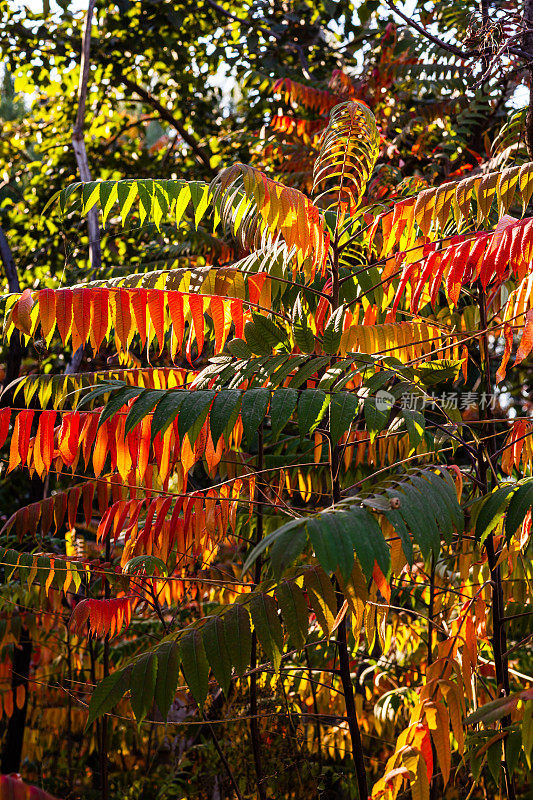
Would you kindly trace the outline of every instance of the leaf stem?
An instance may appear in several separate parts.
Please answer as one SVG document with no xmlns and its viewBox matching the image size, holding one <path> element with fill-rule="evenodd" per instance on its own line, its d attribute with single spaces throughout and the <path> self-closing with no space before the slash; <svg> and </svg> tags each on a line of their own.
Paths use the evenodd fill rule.
<svg viewBox="0 0 533 800">
<path fill-rule="evenodd" d="M 257 637 L 254 629 L 252 636 L 252 647 L 250 665 L 252 671 L 250 675 L 250 733 L 259 800 L 267 800 L 266 790 L 263 781 L 260 734 L 258 720 L 258 703 L 257 680 L 258 675 L 255 669 L 257 665 Z M 259 498 L 259 489 L 256 488 L 255 514 L 256 518 L 256 545 L 263 539 L 263 508 Z M 258 432 L 258 444 L 257 471 L 262 472 L 264 465 L 264 455 L 263 424 L 261 423 Z M 262 561 L 260 555 L 255 562 L 254 582 L 256 585 L 260 582 L 261 576 Z"/>
<path fill-rule="evenodd" d="M 506 641 L 503 594 L 501 572 L 498 562 L 498 555 L 495 551 L 493 533 L 491 532 L 485 540 L 485 548 L 491 576 L 493 625 L 492 643 L 497 685 L 499 690 L 505 697 L 510 693 L 508 662 L 505 654 L 507 648 Z M 492 392 L 492 383 L 490 371 L 490 362 L 485 295 L 482 286 L 478 282 L 478 302 L 480 313 L 480 326 L 482 330 L 479 341 L 480 357 L 480 371 L 485 384 L 485 390 L 489 396 Z M 495 426 L 490 407 L 487 410 L 487 449 L 480 445 L 478 450 L 479 474 L 485 495 L 490 491 L 494 469 L 493 463 Z M 506 757 L 506 748 L 504 743 L 502 765 L 507 800 L 516 800 L 514 782 L 510 774 Z M 502 730 L 512 723 L 509 717 L 504 717 L 501 722 Z"/>
<path fill-rule="evenodd" d="M 359 800 L 367 800 L 368 794 L 368 788 L 362 743 L 356 711 L 354 693 L 350 669 L 350 662 L 347 644 L 346 616 L 344 615 L 337 630 L 337 644 L 339 659 L 339 672 L 344 694 L 344 699 L 352 747 L 352 755 L 355 768 Z M 340 447 L 330 440 L 329 446 L 330 460 L 332 500 L 333 506 L 341 500 L 341 490 L 339 478 L 340 456 Z M 331 300 L 332 312 L 336 310 L 339 306 L 338 232 L 333 245 L 333 255 L 331 268 L 332 286 L 332 296 Z M 336 580 L 335 587 L 337 592 L 338 610 L 342 607 L 343 599 Z"/>
</svg>

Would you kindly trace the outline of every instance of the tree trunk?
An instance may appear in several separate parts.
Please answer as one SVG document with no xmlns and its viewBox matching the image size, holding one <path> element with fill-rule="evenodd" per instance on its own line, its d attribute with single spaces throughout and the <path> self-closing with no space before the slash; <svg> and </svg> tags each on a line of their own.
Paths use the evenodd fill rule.
<svg viewBox="0 0 533 800">
<path fill-rule="evenodd" d="M 10 339 L 7 356 L 5 377 L 3 383 L 4 388 L 8 386 L 12 381 L 19 377 L 23 353 L 19 330 L 15 329 L 12 334 Z M 15 293 L 20 291 L 20 284 L 13 256 L 4 232 L 0 226 L 0 256 L 4 269 L 10 293 Z M 7 405 L 8 401 L 7 395 L 0 396 L 0 406 Z"/>
<path fill-rule="evenodd" d="M 532 60 L 529 66 L 529 77 L 530 93 L 529 104 L 526 116 L 526 122 L 525 139 L 529 157 L 533 160 L 533 0 L 525 0 L 523 16 L 523 26 L 522 49 L 529 55 Z"/>
<path fill-rule="evenodd" d="M 15 701 L 12 715 L 9 720 L 1 757 L 1 770 L 2 774 L 18 773 L 20 769 L 27 710 L 28 696 L 28 683 L 32 649 L 32 643 L 27 629 L 22 626 L 19 644 L 14 650 L 12 677 L 12 688 L 14 700 L 16 698 L 17 688 L 22 685 L 25 689 L 24 704 L 19 710 Z"/>
</svg>

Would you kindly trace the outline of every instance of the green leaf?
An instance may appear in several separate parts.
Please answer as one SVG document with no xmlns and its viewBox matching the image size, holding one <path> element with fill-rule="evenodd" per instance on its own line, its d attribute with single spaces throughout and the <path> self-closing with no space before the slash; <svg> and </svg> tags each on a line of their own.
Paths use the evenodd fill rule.
<svg viewBox="0 0 533 800">
<path fill-rule="evenodd" d="M 437 476 L 433 471 L 429 471 L 429 475 L 435 475 L 435 479 L 443 481 L 439 485 L 444 493 L 448 498 L 449 506 L 454 526 L 459 533 L 463 533 L 465 522 L 463 510 L 460 505 L 457 498 L 457 493 L 455 484 L 448 470 L 442 469 Z"/>
<path fill-rule="evenodd" d="M 425 420 L 423 414 L 414 410 L 413 411 L 404 409 L 401 413 L 404 417 L 408 433 L 410 446 L 414 449 L 418 446 L 424 437 L 425 427 Z"/>
<path fill-rule="evenodd" d="M 122 570 L 124 574 L 134 574 L 142 568 L 146 574 L 146 575 L 153 576 L 157 570 L 160 575 L 164 576 L 168 576 L 168 570 L 166 564 L 158 557 L 151 555 L 140 555 L 131 559 L 124 565 Z"/>
<path fill-rule="evenodd" d="M 413 565 L 414 561 L 413 544 L 408 530 L 402 517 L 398 511 L 394 509 L 389 509 L 383 512 L 385 516 L 393 526 L 401 541 L 403 551 L 409 566 Z"/>
<path fill-rule="evenodd" d="M 273 535 L 273 540 L 270 550 L 270 554 L 273 573 L 276 579 L 279 580 L 285 570 L 299 557 L 307 542 L 307 537 L 304 526 L 304 519 L 301 518 L 290 522 L 275 531 Z"/>
<path fill-rule="evenodd" d="M 423 497 L 418 490 L 406 483 L 401 485 L 401 491 L 394 489 L 386 489 L 387 496 L 397 499 L 400 503 L 399 512 L 413 536 L 414 540 L 420 547 L 424 560 L 427 560 L 432 553 L 437 557 L 440 550 L 440 535 L 435 520 L 428 511 L 427 506 Z"/>
<path fill-rule="evenodd" d="M 290 361 L 296 370 L 295 376 L 291 378 L 290 383 L 291 388 L 297 389 L 301 386 L 310 378 L 319 372 L 327 364 L 329 364 L 330 360 L 328 356 L 322 356 L 320 357 L 312 357 L 304 364 L 302 366 L 298 366 L 296 357 L 290 359 Z"/>
<path fill-rule="evenodd" d="M 502 768 L 502 740 L 498 740 L 491 745 L 487 752 L 487 763 L 492 776 L 497 785 L 498 785 Z"/>
<path fill-rule="evenodd" d="M 443 490 L 443 487 L 436 484 L 432 484 L 428 477 L 428 472 L 423 475 L 414 475 L 410 477 L 411 484 L 418 489 L 420 493 L 427 503 L 428 511 L 430 511 L 435 519 L 437 526 L 448 543 L 450 543 L 453 530 L 452 518 L 446 500 L 446 496 Z"/>
<path fill-rule="evenodd" d="M 236 603 L 225 613 L 222 619 L 225 630 L 225 638 L 228 655 L 237 675 L 242 676 L 250 664 L 252 637 L 249 612 L 242 606 Z"/>
<path fill-rule="evenodd" d="M 506 541 L 509 543 L 519 527 L 521 526 L 527 513 L 531 509 L 533 502 L 533 481 L 530 480 L 520 485 L 518 489 L 512 494 L 507 511 L 505 523 L 505 533 Z"/>
<path fill-rule="evenodd" d="M 264 315 L 252 313 L 252 319 L 256 334 L 273 349 L 282 344 L 288 345 L 288 340 L 287 331 L 275 322 Z"/>
<path fill-rule="evenodd" d="M 327 324 L 324 329 L 323 340 L 323 348 L 326 353 L 331 354 L 336 354 L 340 345 L 342 334 L 342 328 L 345 314 L 345 310 L 344 306 L 340 306 L 330 317 Z"/>
<path fill-rule="evenodd" d="M 203 644 L 201 632 L 197 629 L 193 629 L 180 639 L 180 647 L 182 659 L 182 666 L 186 681 L 194 698 L 200 707 L 202 707 L 207 696 L 208 688 L 208 678 L 209 668 Z"/>
<path fill-rule="evenodd" d="M 146 416 L 150 414 L 156 404 L 161 398 L 161 391 L 147 390 L 142 392 L 136 401 L 132 405 L 126 419 L 125 428 L 125 436 Z"/>
<path fill-rule="evenodd" d="M 245 341 L 242 339 L 236 338 L 229 341 L 226 345 L 226 349 L 229 353 L 237 358 L 248 360 L 252 355 L 252 351 Z"/>
<path fill-rule="evenodd" d="M 432 386 L 447 380 L 454 380 L 458 375 L 462 365 L 462 360 L 453 360 L 435 359 L 418 364 L 415 370 L 415 374 L 419 377 L 426 386 Z"/>
<path fill-rule="evenodd" d="M 250 443 L 255 435 L 260 425 L 264 419 L 270 398 L 270 393 L 268 389 L 262 388 L 252 388 L 245 391 L 242 398 L 241 415 L 243 426 L 243 431 L 247 441 Z"/>
<path fill-rule="evenodd" d="M 187 394 L 183 403 L 181 406 L 178 418 L 178 435 L 181 442 L 185 435 L 204 412 L 208 409 L 216 394 L 213 390 L 198 390 L 196 391 L 191 391 Z"/>
<path fill-rule="evenodd" d="M 362 508 L 352 508 L 346 512 L 352 532 L 352 544 L 362 569 L 367 579 L 371 579 L 375 560 L 386 577 L 390 568 L 390 549 L 374 516 Z"/>
<path fill-rule="evenodd" d="M 120 700 L 128 689 L 130 684 L 131 667 L 118 670 L 105 677 L 96 687 L 92 693 L 89 705 L 89 712 L 86 725 L 86 729 L 98 718 L 113 708 Z"/>
<path fill-rule="evenodd" d="M 306 640 L 309 622 L 309 613 L 307 603 L 303 592 L 294 581 L 283 581 L 276 589 L 276 595 L 285 625 L 287 629 L 292 645 L 298 650 L 304 647 Z"/>
<path fill-rule="evenodd" d="M 324 416 L 329 403 L 329 396 L 323 391 L 319 389 L 304 389 L 301 394 L 298 405 L 298 422 L 301 438 L 313 432 L 316 427 Z"/>
<path fill-rule="evenodd" d="M 283 645 L 283 632 L 279 619 L 277 605 L 274 599 L 266 593 L 261 593 L 257 594 L 252 594 L 250 601 L 250 612 L 258 640 L 263 648 L 268 659 L 272 664 L 277 673 L 281 663 L 281 657 Z"/>
<path fill-rule="evenodd" d="M 105 406 L 100 415 L 98 425 L 98 429 L 104 424 L 106 420 L 118 413 L 127 402 L 134 397 L 136 397 L 142 390 L 138 387 L 124 387 L 123 389 L 119 390 Z"/>
<path fill-rule="evenodd" d="M 208 620 L 202 629 L 202 635 L 204 648 L 206 655 L 214 676 L 218 682 L 227 697 L 231 679 L 232 666 L 226 643 L 225 626 L 220 617 L 214 617 Z"/>
<path fill-rule="evenodd" d="M 219 440 L 230 420 L 241 399 L 241 391 L 234 389 L 221 389 L 214 399 L 210 413 L 210 429 L 214 447 L 216 448 Z"/>
<path fill-rule="evenodd" d="M 178 643 L 174 641 L 167 641 L 158 647 L 157 654 L 158 660 L 157 679 L 155 687 L 155 701 L 164 721 L 166 721 L 170 708 L 175 697 L 179 677 L 180 655 L 180 649 Z"/>
<path fill-rule="evenodd" d="M 158 402 L 153 414 L 151 429 L 151 441 L 152 443 L 159 432 L 164 433 L 168 427 L 175 419 L 186 400 L 190 395 L 184 390 L 170 390 L 164 394 L 159 402 Z"/>
<path fill-rule="evenodd" d="M 327 574 L 320 567 L 309 567 L 304 573 L 304 581 L 309 600 L 314 611 L 318 622 L 324 633 L 328 638 L 333 627 L 337 612 L 336 598 L 332 583 Z"/>
<path fill-rule="evenodd" d="M 522 747 L 522 736 L 520 731 L 513 731 L 508 735 L 505 745 L 505 754 L 510 777 L 512 777 L 516 769 L 519 759 Z"/>
<path fill-rule="evenodd" d="M 509 483 L 500 487 L 486 497 L 481 507 L 476 520 L 475 537 L 477 541 L 483 542 L 486 537 L 496 526 L 503 515 L 508 504 L 511 495 L 517 488 L 517 483 Z"/>
<path fill-rule="evenodd" d="M 364 401 L 364 414 L 366 426 L 368 431 L 371 443 L 373 443 L 378 435 L 385 427 L 390 415 L 390 409 L 383 411 L 377 408 L 375 399 L 371 397 L 367 397 Z"/>
<path fill-rule="evenodd" d="M 313 333 L 307 322 L 307 316 L 301 309 L 301 303 L 299 307 L 300 314 L 293 322 L 292 331 L 295 343 L 302 353 L 313 353 L 315 346 L 315 338 Z"/>
<path fill-rule="evenodd" d="M 470 726 L 482 722 L 486 725 L 509 715 L 516 707 L 520 698 L 519 695 L 500 697 L 483 705 L 471 714 L 466 717 L 465 721 L 465 725 Z"/>
<path fill-rule="evenodd" d="M 306 527 L 316 556 L 321 565 L 326 572 L 332 573 L 339 569 L 345 580 L 351 573 L 354 561 L 354 555 L 351 532 L 347 520 L 346 511 L 336 513 L 322 513 L 316 517 L 312 517 L 307 520 Z"/>
<path fill-rule="evenodd" d="M 270 409 L 272 437 L 276 437 L 281 432 L 295 410 L 298 398 L 298 394 L 296 390 L 291 388 L 280 388 L 275 390 L 272 394 Z"/>
<path fill-rule="evenodd" d="M 156 682 L 158 663 L 155 653 L 147 653 L 139 658 L 133 666 L 130 684 L 131 706 L 139 726 L 145 717 L 153 701 Z"/>
<path fill-rule="evenodd" d="M 357 413 L 359 401 L 355 395 L 349 392 L 340 392 L 332 396 L 331 399 L 329 412 L 330 416 L 330 432 L 333 445 L 337 444 L 342 435 L 348 431 Z"/>
<path fill-rule="evenodd" d="M 246 559 L 241 573 L 245 574 L 261 554 L 269 547 L 276 548 L 277 541 L 280 540 L 280 548 L 274 557 L 273 569 L 275 567 L 275 574 L 281 575 L 283 571 L 289 562 L 289 558 L 293 559 L 297 557 L 305 545 L 306 537 L 303 527 L 304 519 L 300 518 L 291 520 L 279 528 L 273 531 L 262 539 L 252 550 Z M 303 538 L 298 541 L 298 545 L 292 545 L 292 532 L 298 527 L 302 528 Z M 291 555 L 285 555 L 285 550 L 288 546 L 291 551 Z"/>
<path fill-rule="evenodd" d="M 262 355 L 270 355 L 272 351 L 272 348 L 266 339 L 262 337 L 256 325 L 253 322 L 249 321 L 244 325 L 244 334 L 247 346 L 249 347 L 253 354 Z"/>
<path fill-rule="evenodd" d="M 124 388 L 124 383 L 119 381 L 106 381 L 105 383 L 97 385 L 97 386 L 86 393 L 80 400 L 77 405 L 78 409 L 95 401 L 97 398 L 110 393 L 117 388 Z"/>
</svg>

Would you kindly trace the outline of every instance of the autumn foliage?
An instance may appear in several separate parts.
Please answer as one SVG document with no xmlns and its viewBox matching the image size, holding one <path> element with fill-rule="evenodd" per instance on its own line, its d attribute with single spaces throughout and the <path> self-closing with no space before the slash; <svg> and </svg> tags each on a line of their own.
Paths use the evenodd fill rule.
<svg viewBox="0 0 533 800">
<path fill-rule="evenodd" d="M 398 161 L 381 96 L 394 90 L 394 75 L 412 64 L 404 50 L 393 60 L 395 28 L 387 26 L 379 64 L 363 83 L 338 68 L 319 87 L 284 77 L 269 82 L 266 95 L 283 104 L 254 139 L 248 165 L 227 156 L 211 180 L 147 177 L 70 182 L 52 195 L 45 210 L 50 217 L 99 213 L 101 231 L 118 240 L 136 230 L 167 247 L 169 233 L 189 250 L 133 269 L 111 263 L 67 286 L 59 280 L 28 284 L 2 298 L 5 348 L 19 340 L 36 358 L 0 395 L 0 445 L 5 483 L 27 479 L 32 492 L 2 520 L 2 593 L 0 684 L 4 725 L 24 708 L 32 764 L 60 738 L 86 765 L 82 776 L 68 760 L 67 797 L 126 797 L 120 772 L 142 773 L 148 797 L 330 797 L 427 800 L 437 797 L 526 797 L 533 749 L 533 683 L 530 641 L 533 424 L 527 387 L 528 363 L 533 345 L 533 163 L 500 164 L 487 156 L 463 175 L 440 175 L 434 184 L 390 171 Z M 29 766 L 28 781 L 0 774 L 0 798 L 50 798 Z M 58 367 L 60 355 L 82 352 L 77 371 Z M 280 763 L 293 759 L 299 769 L 280 778 Z M 424 145 L 422 132 L 410 155 L 417 159 Z M 28 653 L 24 681 L 18 663 Z"/>
</svg>

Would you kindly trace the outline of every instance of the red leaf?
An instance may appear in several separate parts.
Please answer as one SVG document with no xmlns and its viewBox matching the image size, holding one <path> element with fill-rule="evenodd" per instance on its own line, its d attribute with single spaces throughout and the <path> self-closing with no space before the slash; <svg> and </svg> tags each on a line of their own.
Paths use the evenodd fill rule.
<svg viewBox="0 0 533 800">
<path fill-rule="evenodd" d="M 68 502 L 67 506 L 68 514 L 68 525 L 71 530 L 75 527 L 78 507 L 81 491 L 80 487 L 78 486 L 71 489 L 68 493 Z"/>
<path fill-rule="evenodd" d="M 92 518 L 92 510 L 94 494 L 95 490 L 95 486 L 93 482 L 89 482 L 83 486 L 82 492 L 83 500 L 83 507 L 85 523 L 88 528 Z"/>
<path fill-rule="evenodd" d="M 57 533 L 63 524 L 67 508 L 67 492 L 61 492 L 53 496 L 54 504 L 53 515 Z"/>
<path fill-rule="evenodd" d="M 6 407 L 0 410 L 0 449 L 4 444 L 8 436 L 11 413 L 11 408 Z"/>
<path fill-rule="evenodd" d="M 231 302 L 231 314 L 235 327 L 235 336 L 242 339 L 244 330 L 244 324 L 243 305 L 242 301 L 234 298 Z"/>
</svg>

